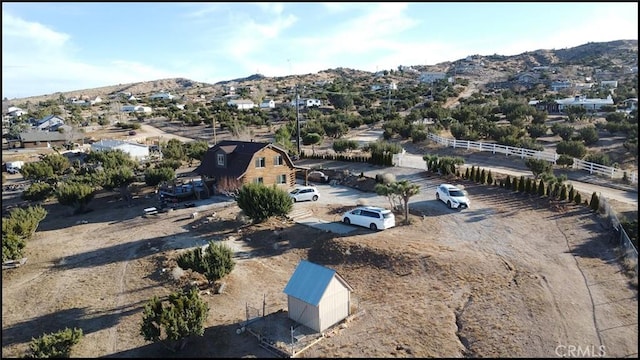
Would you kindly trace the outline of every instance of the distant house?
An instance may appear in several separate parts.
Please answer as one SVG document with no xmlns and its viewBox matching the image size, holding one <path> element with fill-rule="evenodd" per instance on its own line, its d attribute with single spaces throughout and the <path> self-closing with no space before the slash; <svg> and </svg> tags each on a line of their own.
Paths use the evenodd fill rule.
<svg viewBox="0 0 640 360">
<path fill-rule="evenodd" d="M 528 84 L 531 83 L 537 83 L 539 80 L 539 75 L 537 74 L 527 72 L 518 75 L 517 80 L 520 83 Z"/>
<path fill-rule="evenodd" d="M 433 83 L 438 80 L 445 79 L 446 79 L 446 73 L 442 72 L 422 72 L 419 77 L 419 81 L 423 83 Z"/>
<path fill-rule="evenodd" d="M 121 107 L 121 111 L 124 112 L 137 112 L 148 113 L 152 112 L 152 108 L 140 105 L 125 105 Z"/>
<path fill-rule="evenodd" d="M 600 81 L 599 86 L 602 88 L 610 88 L 614 89 L 618 87 L 618 81 L 612 80 L 608 81 Z"/>
<path fill-rule="evenodd" d="M 37 121 L 34 126 L 36 130 L 45 131 L 56 131 L 59 126 L 64 124 L 64 120 L 56 115 L 49 115 Z"/>
<path fill-rule="evenodd" d="M 288 303 L 288 317 L 294 321 L 318 332 L 322 332 L 350 316 L 351 297 L 352 287 L 334 270 L 302 259 L 296 268 L 283 291 L 287 295 Z"/>
<path fill-rule="evenodd" d="M 56 131 L 39 131 L 35 130 L 37 131 L 32 131 L 20 133 L 19 135 L 21 147 L 26 148 L 50 148 L 54 146 L 62 146 L 68 142 L 69 135 L 67 134 Z"/>
<path fill-rule="evenodd" d="M 158 99 L 159 100 L 172 100 L 175 96 L 165 92 L 159 92 L 161 93 L 157 93 L 150 96 L 149 99 L 154 100 Z"/>
<path fill-rule="evenodd" d="M 568 107 L 573 106 L 578 106 L 583 108 L 587 110 L 598 111 L 602 106 L 609 105 L 613 105 L 614 103 L 611 95 L 608 95 L 606 99 L 590 99 L 583 96 L 578 96 L 557 100 L 556 101 L 559 105 L 559 111 L 562 112 Z"/>
<path fill-rule="evenodd" d="M 315 106 L 319 107 L 322 106 L 322 101 L 318 99 L 308 98 L 301 98 L 299 99 L 298 100 L 298 106 L 305 108 L 307 108 Z M 291 106 L 296 106 L 296 102 L 295 99 L 291 101 Z"/>
<path fill-rule="evenodd" d="M 150 151 L 149 146 L 141 144 L 128 142 L 120 140 L 110 139 L 105 139 L 91 144 L 91 151 L 100 151 L 117 150 L 121 150 L 129 155 L 133 159 L 138 160 L 145 160 L 149 158 Z"/>
<path fill-rule="evenodd" d="M 237 99 L 232 100 L 228 100 L 227 105 L 235 107 L 240 110 L 243 110 L 252 109 L 255 107 L 255 103 L 253 103 L 253 101 L 245 99 Z"/>
<path fill-rule="evenodd" d="M 261 102 L 260 107 L 260 108 L 264 109 L 269 108 L 275 108 L 275 101 L 271 99 L 265 99 Z"/>
<path fill-rule="evenodd" d="M 26 114 L 26 111 L 18 107 L 12 107 L 14 106 L 7 108 L 7 115 L 13 117 L 18 117 L 23 115 Z"/>
<path fill-rule="evenodd" d="M 550 85 L 550 89 L 553 91 L 559 91 L 564 89 L 568 89 L 573 87 L 573 83 L 571 81 L 567 80 L 560 80 L 556 81 L 552 81 Z"/>
<path fill-rule="evenodd" d="M 615 104 L 610 94 L 606 99 L 590 99 L 583 96 L 578 96 L 544 102 L 537 100 L 531 100 L 528 104 L 535 107 L 539 110 L 544 110 L 550 113 L 561 113 L 569 107 L 574 106 L 578 106 L 590 111 L 599 111 L 603 106 Z"/>
<path fill-rule="evenodd" d="M 227 183 L 236 184 L 238 188 L 245 184 L 252 183 L 258 183 L 287 188 L 295 185 L 297 169 L 302 169 L 295 166 L 286 151 L 278 146 L 270 143 L 224 140 L 209 148 L 200 164 L 194 171 L 204 179 L 207 184 L 213 184 L 215 188 Z"/>
</svg>

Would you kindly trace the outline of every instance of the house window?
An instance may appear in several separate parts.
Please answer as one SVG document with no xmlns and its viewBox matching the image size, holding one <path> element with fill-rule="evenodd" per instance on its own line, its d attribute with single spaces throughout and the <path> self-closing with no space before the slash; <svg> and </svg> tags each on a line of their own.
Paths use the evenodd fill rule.
<svg viewBox="0 0 640 360">
<path fill-rule="evenodd" d="M 286 174 L 282 174 L 277 176 L 277 184 L 286 184 Z"/>
<path fill-rule="evenodd" d="M 258 177 L 256 178 L 255 178 L 254 182 L 257 184 L 263 184 L 264 182 L 263 177 Z"/>
<path fill-rule="evenodd" d="M 284 158 L 280 155 L 276 155 L 274 158 L 274 164 L 275 166 L 279 166 L 284 164 L 283 159 Z"/>
<path fill-rule="evenodd" d="M 260 157 L 256 159 L 256 168 L 264 168 L 266 164 L 265 158 L 264 157 Z"/>
<path fill-rule="evenodd" d="M 224 154 L 217 154 L 217 164 L 220 166 L 224 166 Z"/>
</svg>

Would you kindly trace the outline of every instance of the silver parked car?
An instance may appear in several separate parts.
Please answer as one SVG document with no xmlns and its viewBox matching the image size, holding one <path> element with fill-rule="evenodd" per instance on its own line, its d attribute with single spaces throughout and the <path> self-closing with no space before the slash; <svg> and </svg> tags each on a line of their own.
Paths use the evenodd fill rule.
<svg viewBox="0 0 640 360">
<path fill-rule="evenodd" d="M 317 201 L 319 198 L 319 192 L 315 186 L 301 186 L 292 190 L 289 195 L 294 202 L 305 201 Z"/>
</svg>

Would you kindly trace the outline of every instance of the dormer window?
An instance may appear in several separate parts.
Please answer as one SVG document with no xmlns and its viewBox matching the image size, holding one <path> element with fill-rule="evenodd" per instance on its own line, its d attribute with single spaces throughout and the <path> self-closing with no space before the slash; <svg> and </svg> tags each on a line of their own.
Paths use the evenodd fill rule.
<svg viewBox="0 0 640 360">
<path fill-rule="evenodd" d="M 225 162 L 225 158 L 224 154 L 217 154 L 217 165 L 220 166 L 224 166 Z"/>
</svg>

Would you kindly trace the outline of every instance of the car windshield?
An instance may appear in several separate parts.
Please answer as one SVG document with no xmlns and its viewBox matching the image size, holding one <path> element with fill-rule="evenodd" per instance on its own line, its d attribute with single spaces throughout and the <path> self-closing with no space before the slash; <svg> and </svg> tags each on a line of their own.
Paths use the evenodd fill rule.
<svg viewBox="0 0 640 360">
<path fill-rule="evenodd" d="M 460 190 L 450 190 L 449 192 L 450 196 L 455 197 L 461 197 L 465 196 L 464 192 Z"/>
<path fill-rule="evenodd" d="M 299 193 L 300 189 L 295 189 L 289 193 L 294 194 L 295 194 Z"/>
</svg>

